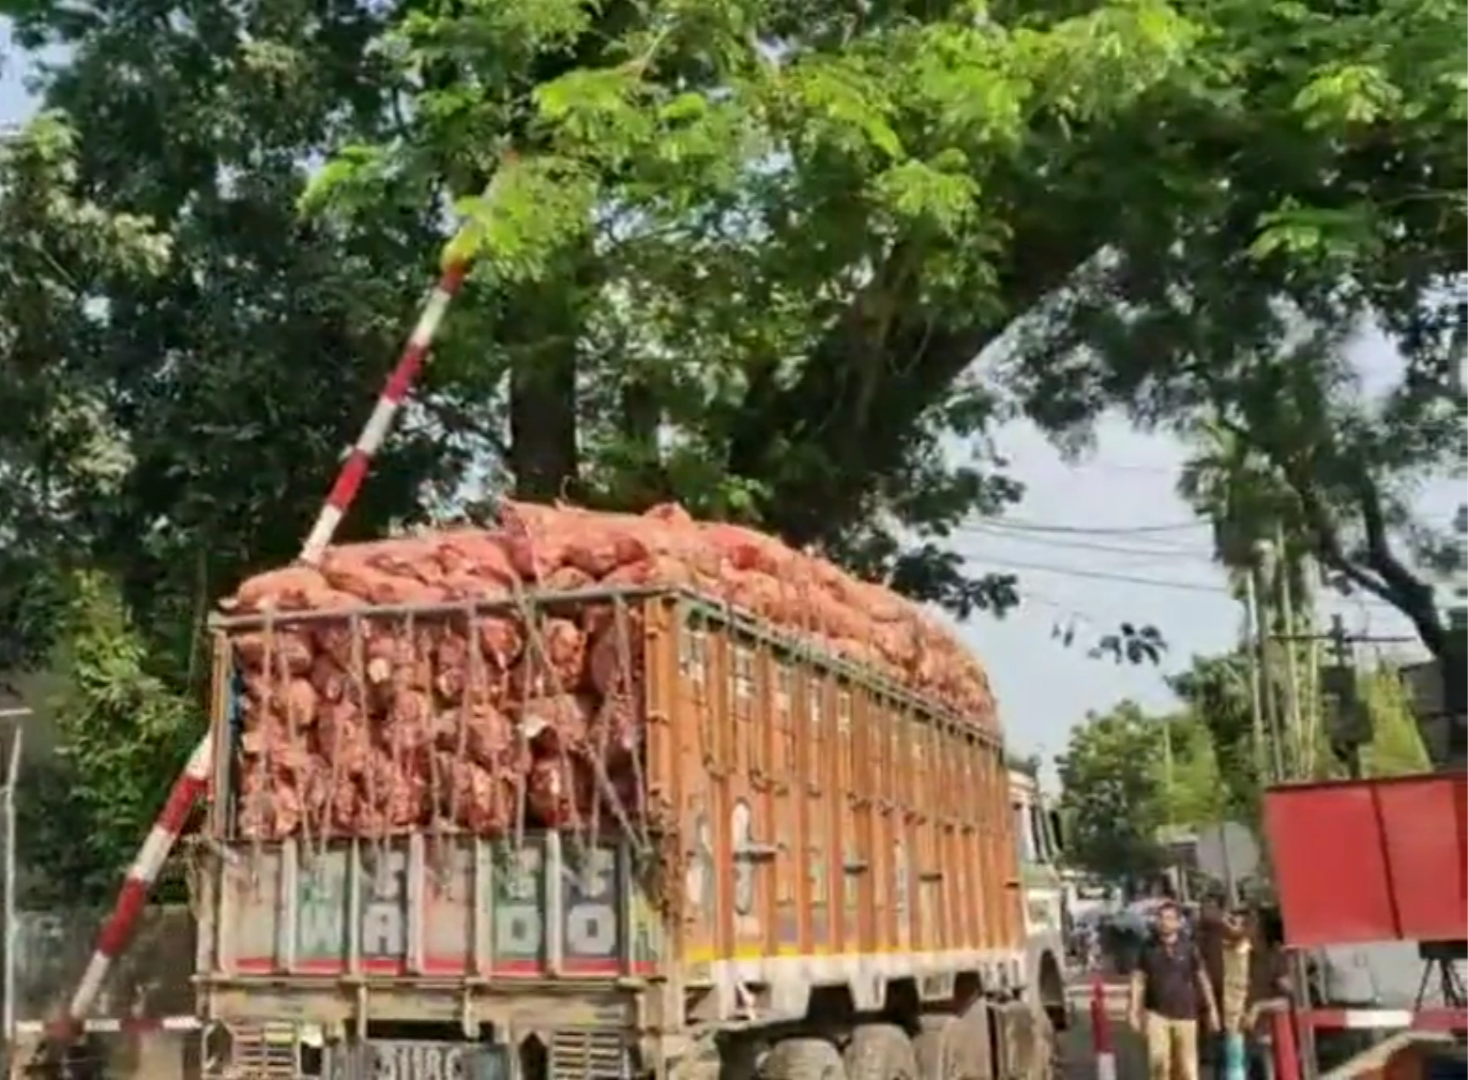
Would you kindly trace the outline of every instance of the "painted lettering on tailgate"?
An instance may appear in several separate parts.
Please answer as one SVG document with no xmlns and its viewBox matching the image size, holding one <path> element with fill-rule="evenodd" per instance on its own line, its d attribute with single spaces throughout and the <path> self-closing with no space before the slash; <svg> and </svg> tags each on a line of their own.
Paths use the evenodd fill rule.
<svg viewBox="0 0 1468 1080">
<path fill-rule="evenodd" d="M 562 868 L 561 877 L 564 957 L 566 970 L 571 973 L 611 973 L 616 971 L 621 937 L 618 914 L 618 889 L 620 878 L 617 853 L 614 847 L 598 846 L 568 856 Z"/>
<path fill-rule="evenodd" d="M 631 951 L 633 971 L 638 974 L 648 974 L 656 969 L 663 955 L 664 943 L 662 920 L 658 909 L 642 883 L 633 881 L 630 891 L 631 899 L 631 914 L 630 923 L 632 928 Z"/>
<path fill-rule="evenodd" d="M 544 850 L 540 838 L 526 838 L 524 845 L 499 862 L 493 874 L 493 961 L 495 970 L 508 974 L 531 974 L 543 971 L 545 895 Z"/>
<path fill-rule="evenodd" d="M 407 949 L 408 855 L 401 847 L 377 851 L 364 868 L 361 890 L 363 901 L 361 933 L 361 949 L 365 967 L 395 966 L 405 958 Z"/>
<path fill-rule="evenodd" d="M 279 860 L 274 857 L 259 857 L 252 865 L 253 875 L 231 873 L 223 876 L 222 886 L 231 902 L 227 923 L 219 930 L 225 963 L 245 972 L 271 971 L 276 967 L 280 919 L 279 888 Z"/>
<path fill-rule="evenodd" d="M 296 912 L 296 967 L 301 970 L 339 970 L 345 963 L 347 910 L 349 900 L 347 852 L 340 850 L 316 853 L 302 860 L 297 873 Z M 398 971 L 406 958 L 408 853 L 400 848 L 382 848 L 368 854 L 364 851 L 359 873 L 360 919 L 359 944 L 365 970 Z"/>
<path fill-rule="evenodd" d="M 433 973 L 456 973 L 469 970 L 473 964 L 470 913 L 474 882 L 474 852 L 472 847 L 457 847 L 448 852 L 436 852 L 430 847 L 425 894 L 424 925 L 424 970 Z"/>
<path fill-rule="evenodd" d="M 348 891 L 346 876 L 347 861 L 344 852 L 321 852 L 298 868 L 295 902 L 296 924 L 296 966 L 303 970 L 321 969 L 338 970 L 343 966 L 345 958 Z"/>
</svg>

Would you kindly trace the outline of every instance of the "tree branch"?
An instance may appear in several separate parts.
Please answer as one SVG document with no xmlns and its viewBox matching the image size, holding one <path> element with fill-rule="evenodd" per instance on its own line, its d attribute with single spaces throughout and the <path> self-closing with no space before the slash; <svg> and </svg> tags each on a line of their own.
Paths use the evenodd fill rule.
<svg viewBox="0 0 1468 1080">
<path fill-rule="evenodd" d="M 1412 622 L 1422 642 L 1435 657 L 1443 658 L 1453 644 L 1434 601 L 1434 590 L 1402 562 L 1392 548 L 1378 486 L 1365 468 L 1356 468 L 1349 485 L 1362 521 L 1365 537 L 1365 559 L 1353 558 L 1347 551 L 1338 527 L 1306 463 L 1259 439 L 1255 433 L 1221 415 L 1218 423 L 1243 442 L 1260 450 L 1279 468 L 1287 485 L 1296 496 L 1322 562 L 1344 575 L 1349 581 L 1396 608 Z"/>
<path fill-rule="evenodd" d="M 1393 594 L 1386 598 L 1412 621 L 1424 645 L 1436 656 L 1441 657 L 1448 646 L 1447 633 L 1435 603 L 1433 588 L 1405 566 L 1392 549 L 1386 526 L 1379 491 L 1373 479 L 1363 472 L 1354 485 L 1357 502 L 1362 514 L 1366 543 L 1366 561 Z"/>
<path fill-rule="evenodd" d="M 1365 559 L 1353 559 L 1340 537 L 1340 532 L 1308 471 L 1263 448 L 1277 464 L 1295 496 L 1315 539 L 1315 548 L 1321 560 L 1352 582 L 1402 612 L 1411 622 L 1428 651 L 1439 658 L 1447 654 L 1447 631 L 1433 601 L 1433 586 L 1424 583 L 1397 558 L 1386 530 L 1386 517 L 1381 510 L 1381 495 L 1373 478 L 1361 471 L 1351 485 L 1365 534 Z"/>
<path fill-rule="evenodd" d="M 1075 228 L 1063 231 L 1049 222 L 1039 222 L 1014 239 L 998 278 L 998 315 L 965 322 L 939 320 L 916 297 L 920 281 L 902 265 L 885 266 L 876 279 L 888 283 L 886 297 L 864 289 L 814 348 L 794 385 L 779 386 L 774 364 L 756 376 L 732 426 L 727 470 L 738 477 L 781 477 L 762 509 L 765 524 L 795 544 L 813 543 L 844 528 L 862 509 L 864 496 L 902 461 L 919 420 L 951 387 L 954 381 L 1011 322 L 1059 287 L 1094 249 L 1093 239 Z M 777 458 L 792 444 L 800 451 L 799 473 Z M 906 257 L 900 244 L 888 257 L 901 263 Z"/>
</svg>

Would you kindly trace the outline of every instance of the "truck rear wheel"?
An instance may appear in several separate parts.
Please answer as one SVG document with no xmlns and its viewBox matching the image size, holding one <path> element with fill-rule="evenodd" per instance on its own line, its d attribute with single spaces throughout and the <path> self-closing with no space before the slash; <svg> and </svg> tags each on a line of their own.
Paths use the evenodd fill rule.
<svg viewBox="0 0 1468 1080">
<path fill-rule="evenodd" d="M 918 1064 L 912 1042 L 901 1028 L 890 1024 L 870 1024 L 857 1028 L 843 1055 L 848 1080 L 919 1080 Z"/>
<path fill-rule="evenodd" d="M 973 1056 L 975 1076 L 980 1080 L 993 1080 L 996 1074 L 994 1064 L 993 1019 L 988 1001 L 980 998 L 970 1002 L 957 1019 L 962 1043 Z"/>
<path fill-rule="evenodd" d="M 991 1018 L 996 1027 L 995 1043 L 998 1053 L 994 1069 L 997 1080 L 1051 1080 L 1054 1073 L 1054 1055 L 1056 1044 L 1047 1015 L 1032 1002 L 1008 1002 L 995 1007 Z"/>
<path fill-rule="evenodd" d="M 987 1056 L 978 1052 L 977 1037 L 987 1038 L 986 1034 L 977 1035 L 973 1025 L 966 1025 L 963 1018 L 951 1016 L 930 1016 L 921 1018 L 921 1031 L 914 1040 L 914 1050 L 920 1077 L 924 1080 L 990 1080 L 982 1070 Z"/>
<path fill-rule="evenodd" d="M 846 1080 L 842 1057 L 831 1043 L 823 1039 L 806 1037 L 792 1037 L 777 1042 L 760 1064 L 759 1074 L 762 1080 Z"/>
<path fill-rule="evenodd" d="M 1047 1009 L 1036 1014 L 1033 1035 L 1034 1054 L 1033 1063 L 1033 1080 L 1051 1080 L 1058 1075 L 1057 1060 L 1059 1044 L 1056 1028 Z"/>
</svg>

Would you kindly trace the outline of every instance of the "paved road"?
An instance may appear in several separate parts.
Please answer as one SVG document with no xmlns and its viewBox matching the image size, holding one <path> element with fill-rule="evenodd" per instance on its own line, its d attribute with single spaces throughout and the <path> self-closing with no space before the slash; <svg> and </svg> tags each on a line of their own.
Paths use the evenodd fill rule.
<svg viewBox="0 0 1468 1080">
<path fill-rule="evenodd" d="M 1075 1022 L 1059 1039 L 1062 1068 L 1058 1080 L 1096 1080 L 1094 1040 L 1090 1011 L 1091 987 L 1085 984 L 1072 987 L 1071 992 Z M 1116 1080 L 1146 1080 L 1145 1054 L 1140 1040 L 1125 1024 L 1125 998 L 1121 987 L 1110 988 L 1107 998 L 1108 1018 L 1116 1060 Z"/>
</svg>

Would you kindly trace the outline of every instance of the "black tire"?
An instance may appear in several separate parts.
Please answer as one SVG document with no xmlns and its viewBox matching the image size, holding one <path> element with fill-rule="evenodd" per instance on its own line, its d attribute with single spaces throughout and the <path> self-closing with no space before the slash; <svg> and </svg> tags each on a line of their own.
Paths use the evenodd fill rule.
<svg viewBox="0 0 1468 1080">
<path fill-rule="evenodd" d="M 1033 1063 L 1033 1080 L 1051 1080 L 1062 1073 L 1058 1062 L 1059 1044 L 1056 1030 L 1047 1011 L 1039 1011 L 1035 1017 L 1034 1035 L 1035 1057 Z"/>
<path fill-rule="evenodd" d="M 1045 1012 L 1033 1003 L 1016 1001 L 1001 1005 L 991 1011 L 991 1022 L 997 1025 L 995 1043 L 1002 1050 L 995 1064 L 995 1076 L 1004 1080 L 1050 1080 L 1055 1074 L 1055 1056 L 1057 1041 Z"/>
<path fill-rule="evenodd" d="M 1037 983 L 1040 1002 L 1053 1029 L 1058 1032 L 1068 1030 L 1071 1024 L 1070 1005 L 1059 963 L 1051 952 L 1046 952 L 1041 960 Z"/>
<path fill-rule="evenodd" d="M 920 1032 L 912 1042 L 921 1080 L 991 1080 L 982 1069 L 988 1055 L 979 1051 L 977 1038 L 987 1039 L 987 1032 L 977 1033 L 973 1025 L 966 1025 L 963 1018 L 952 1016 L 922 1017 Z"/>
<path fill-rule="evenodd" d="M 824 1039 L 804 1037 L 791 1037 L 778 1042 L 762 1060 L 759 1071 L 761 1080 L 847 1080 L 842 1058 L 833 1045 Z"/>
<path fill-rule="evenodd" d="M 963 1013 L 957 1018 L 963 1044 L 976 1060 L 975 1072 L 979 1080 L 994 1080 L 997 1074 L 994 1065 L 993 1017 L 987 1001 L 981 998 L 971 1002 Z"/>
<path fill-rule="evenodd" d="M 901 1028 L 890 1024 L 869 1024 L 857 1028 L 843 1055 L 847 1080 L 919 1080 L 920 1075 L 912 1041 Z"/>
</svg>

